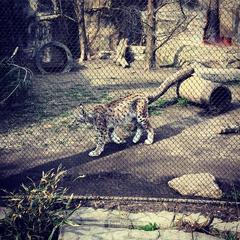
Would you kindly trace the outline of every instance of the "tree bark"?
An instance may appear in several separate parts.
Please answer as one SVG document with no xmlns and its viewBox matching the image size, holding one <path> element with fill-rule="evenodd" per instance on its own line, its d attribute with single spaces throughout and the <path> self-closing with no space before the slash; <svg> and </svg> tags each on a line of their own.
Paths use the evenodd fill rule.
<svg viewBox="0 0 240 240">
<path fill-rule="evenodd" d="M 148 0 L 147 11 L 147 28 L 146 47 L 146 53 L 147 67 L 146 65 L 147 71 L 156 67 L 156 38 L 155 34 L 156 30 L 156 0 Z"/>
<path fill-rule="evenodd" d="M 84 0 L 74 0 L 74 8 L 77 20 L 78 25 L 79 37 L 80 55 L 79 62 L 81 62 L 87 60 L 88 56 L 88 43 L 85 24 L 84 4 Z"/>
<path fill-rule="evenodd" d="M 219 5 L 219 0 L 210 0 L 210 1 L 207 13 L 207 21 L 206 25 L 204 29 L 204 35 L 203 40 L 208 43 L 216 43 L 220 41 L 220 24 Z"/>
<path fill-rule="evenodd" d="M 240 3 L 236 8 L 235 12 L 234 13 L 234 22 L 233 33 L 235 37 L 236 35 L 236 39 L 239 43 L 240 41 L 240 34 L 239 30 L 240 26 Z"/>
</svg>

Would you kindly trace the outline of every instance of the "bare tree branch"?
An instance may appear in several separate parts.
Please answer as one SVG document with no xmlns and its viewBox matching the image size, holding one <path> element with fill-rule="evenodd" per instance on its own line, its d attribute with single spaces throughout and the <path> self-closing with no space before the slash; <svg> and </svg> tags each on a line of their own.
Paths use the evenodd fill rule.
<svg viewBox="0 0 240 240">
<path fill-rule="evenodd" d="M 154 50 L 155 51 L 156 51 L 169 41 L 173 37 L 180 28 L 186 20 L 186 18 L 183 19 L 178 21 L 178 23 L 176 25 L 170 32 L 166 37 L 164 41 L 157 46 Z M 197 16 L 196 14 L 195 16 L 190 19 L 181 31 L 182 32 L 186 30 L 188 26 Z M 177 33 L 178 35 L 180 32 Z"/>
<path fill-rule="evenodd" d="M 161 4 L 153 11 L 156 13 L 162 8 L 167 5 L 170 4 L 172 4 L 172 2 L 166 2 Z"/>
<path fill-rule="evenodd" d="M 183 8 L 182 0 L 178 0 L 179 2 L 180 9 L 184 17 L 185 16 L 186 16 L 184 11 Z"/>
</svg>

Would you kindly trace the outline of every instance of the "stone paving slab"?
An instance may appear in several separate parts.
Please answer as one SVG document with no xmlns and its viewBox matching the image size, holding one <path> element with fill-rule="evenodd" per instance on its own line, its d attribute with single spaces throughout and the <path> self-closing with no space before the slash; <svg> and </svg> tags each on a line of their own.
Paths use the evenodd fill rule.
<svg viewBox="0 0 240 240">
<path fill-rule="evenodd" d="M 174 225 L 174 218 L 175 214 L 172 212 L 163 211 L 154 213 L 150 212 L 138 213 L 129 213 L 124 211 L 112 210 L 111 211 L 104 209 L 85 208 L 81 208 L 74 213 L 70 219 L 74 221 L 83 225 L 93 224 L 98 226 L 121 227 L 137 227 L 146 225 L 150 223 L 156 223 L 161 229 L 165 229 L 170 227 Z"/>
<path fill-rule="evenodd" d="M 88 225 L 103 226 L 107 227 L 109 226 L 121 228 L 119 227 L 125 227 L 127 228 L 132 227 L 132 222 L 129 218 L 129 213 L 124 211 L 120 211 L 114 210 L 111 211 L 104 209 L 84 208 L 81 208 L 73 214 L 70 219 L 82 225 Z"/>
<path fill-rule="evenodd" d="M 163 211 L 155 213 L 147 212 L 135 213 L 131 213 L 124 211 L 100 209 L 88 208 L 82 207 L 72 215 L 70 219 L 75 225 L 65 225 L 60 228 L 59 240 L 136 240 L 211 240 L 224 240 L 223 238 L 217 237 L 202 233 L 196 232 L 187 232 L 174 229 L 175 226 L 179 226 L 179 221 L 188 222 L 193 225 L 198 221 L 199 226 L 203 226 L 208 219 L 199 213 L 185 214 Z M 240 235 L 240 221 L 228 222 L 224 222 L 220 219 L 215 218 L 211 224 L 210 229 L 214 230 L 219 233 L 228 232 L 236 233 Z M 159 228 L 154 231 L 147 231 L 141 230 L 138 228 L 144 226 L 150 223 L 156 223 Z M 4 218 L 9 209 L 4 208 L 0 208 L 0 219 Z"/>
<path fill-rule="evenodd" d="M 75 228 L 77 227 L 66 226 L 62 228 L 60 233 L 59 240 L 194 240 L 221 240 L 221 238 L 216 237 L 212 236 L 202 233 L 195 232 L 191 233 L 177 230 L 165 230 L 145 231 L 136 229 L 116 228 L 109 228 L 83 225 L 83 226 Z"/>
<path fill-rule="evenodd" d="M 150 223 L 155 223 L 161 228 L 159 229 L 164 229 L 172 227 L 174 223 L 174 214 L 173 212 L 161 211 L 162 212 L 153 213 L 149 212 L 139 213 L 131 213 L 129 214 L 129 218 L 131 221 L 133 226 L 141 226 L 146 225 Z"/>
<path fill-rule="evenodd" d="M 152 213 L 153 212 L 147 212 L 131 213 L 124 211 L 100 209 L 88 208 L 83 207 L 74 213 L 70 219 L 72 222 L 77 223 L 76 226 L 65 225 L 61 228 L 60 233 L 59 240 L 91 240 L 111 239 L 112 240 L 142 240 L 140 239 L 149 240 L 207 240 L 216 240 L 221 238 L 202 233 L 196 232 L 191 233 L 177 230 L 176 227 L 180 227 L 182 223 L 201 228 L 209 224 L 209 218 L 199 213 L 186 214 L 180 213 L 176 213 L 164 211 Z M 231 231 L 234 233 L 239 232 L 239 227 L 240 221 L 228 223 L 223 222 L 221 219 L 215 219 L 211 225 L 211 228 L 220 232 Z M 158 229 L 154 231 L 146 231 L 138 229 L 150 223 L 157 223 Z"/>
<path fill-rule="evenodd" d="M 238 233 L 238 234 L 240 238 L 240 221 L 226 222 L 224 222 L 220 219 L 214 219 L 211 225 L 211 227 L 212 229 L 217 231 L 220 232 L 229 232 L 229 231 L 234 233 Z"/>
</svg>

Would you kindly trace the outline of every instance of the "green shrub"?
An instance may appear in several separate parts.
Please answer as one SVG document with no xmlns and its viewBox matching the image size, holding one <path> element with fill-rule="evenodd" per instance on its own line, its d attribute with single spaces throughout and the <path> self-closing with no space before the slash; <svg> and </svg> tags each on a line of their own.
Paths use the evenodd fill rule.
<svg viewBox="0 0 240 240">
<path fill-rule="evenodd" d="M 237 234 L 235 233 L 230 232 L 228 233 L 227 233 L 226 237 L 225 235 L 225 240 L 238 240 Z"/>
<path fill-rule="evenodd" d="M 181 97 L 180 96 L 177 100 L 177 105 L 182 106 L 187 106 L 189 103 L 188 99 Z"/>
<path fill-rule="evenodd" d="M 19 193 L 15 193 L 4 191 L 8 194 L 7 207 L 11 209 L 4 219 L 0 220 L 0 231 L 2 235 L 1 239 L 12 240 L 10 239 L 21 240 L 46 239 L 50 240 L 57 237 L 57 233 L 60 226 L 65 223 L 75 210 L 79 208 L 79 205 L 72 210 L 70 210 L 72 204 L 73 194 L 68 200 L 64 196 L 67 190 L 68 189 L 59 187 L 59 184 L 66 173 L 60 165 L 56 171 L 52 170 L 42 174 L 42 176 L 38 184 L 36 184 L 30 179 L 31 182 L 29 186 L 22 185 Z"/>
<path fill-rule="evenodd" d="M 27 68 L 18 65 L 13 62 L 12 57 L 8 59 L 6 58 L 0 61 L 0 107 L 4 107 L 18 101 L 22 101 L 24 96 L 26 96 L 27 93 L 31 86 L 32 72 Z"/>
</svg>

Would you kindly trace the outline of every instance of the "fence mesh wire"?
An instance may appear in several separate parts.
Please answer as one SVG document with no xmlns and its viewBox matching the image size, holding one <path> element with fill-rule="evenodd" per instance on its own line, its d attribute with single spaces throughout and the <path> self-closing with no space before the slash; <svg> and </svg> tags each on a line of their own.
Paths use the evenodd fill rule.
<svg viewBox="0 0 240 240">
<path fill-rule="evenodd" d="M 80 195 L 102 196 L 192 198 L 200 194 L 207 198 L 239 199 L 240 187 L 239 179 L 240 161 L 239 135 L 240 129 L 240 44 L 240 8 L 237 0 L 225 1 L 192 0 L 186 1 L 129 1 L 35 0 L 13 1 L 5 0 L 0 2 L 0 54 L 1 58 L 0 89 L 1 110 L 0 115 L 0 163 L 1 187 L 9 190 L 16 189 L 29 177 L 37 181 L 42 172 L 62 165 L 69 173 L 62 184 L 70 187 L 70 191 Z M 147 106 L 145 97 L 155 93 L 164 81 L 172 78 L 177 73 L 190 65 L 196 73 L 179 84 L 172 86 L 163 96 Z M 89 156 L 99 140 L 96 128 L 100 130 L 106 144 L 100 156 Z M 144 144 L 145 139 L 152 139 L 148 131 L 147 108 L 149 113 L 149 120 L 154 130 L 154 140 L 152 144 Z M 82 124 L 82 116 L 87 116 L 93 124 Z M 138 143 L 133 143 L 140 135 L 141 129 L 143 133 Z M 172 180 L 183 175 L 189 175 L 182 179 Z M 217 185 L 210 185 L 213 176 Z M 117 124 L 124 118 L 124 126 Z M 132 95 L 128 99 L 120 97 Z M 105 130 L 109 132 L 109 137 L 105 134 Z M 15 49 L 15 55 L 11 57 Z"/>
</svg>

